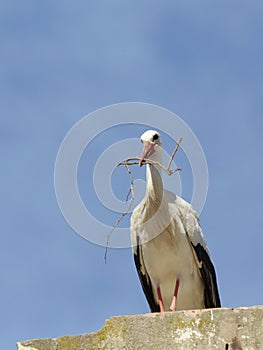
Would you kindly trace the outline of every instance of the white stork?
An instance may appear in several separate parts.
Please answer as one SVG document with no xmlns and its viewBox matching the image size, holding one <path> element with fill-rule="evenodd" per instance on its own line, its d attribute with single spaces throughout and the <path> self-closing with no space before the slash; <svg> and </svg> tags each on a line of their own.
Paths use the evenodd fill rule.
<svg viewBox="0 0 263 350">
<path fill-rule="evenodd" d="M 162 179 L 160 166 L 146 164 L 146 193 L 144 199 L 134 210 L 131 217 L 131 236 L 135 263 L 141 284 L 149 305 L 152 312 L 158 312 L 193 309 L 212 308 L 221 307 L 217 284 L 215 271 L 199 222 L 198 216 L 189 203 L 171 192 L 164 189 Z M 144 145 L 139 166 L 143 165 L 144 158 L 162 163 L 162 143 L 159 133 L 153 130 L 147 130 L 141 137 L 141 141 Z"/>
</svg>

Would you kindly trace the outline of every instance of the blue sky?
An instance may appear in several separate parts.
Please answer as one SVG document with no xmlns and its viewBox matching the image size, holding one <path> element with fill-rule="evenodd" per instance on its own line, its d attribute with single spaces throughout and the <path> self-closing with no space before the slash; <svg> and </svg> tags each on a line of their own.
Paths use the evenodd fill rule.
<svg viewBox="0 0 263 350">
<path fill-rule="evenodd" d="M 1 47 L 0 83 L 1 115 L 0 135 L 2 167 L 1 176 L 1 199 L 2 226 L 0 255 L 1 277 L 0 301 L 1 311 L 2 348 L 15 348 L 15 341 L 26 339 L 84 333 L 99 329 L 110 316 L 148 312 L 148 307 L 140 287 L 130 249 L 112 249 L 109 253 L 108 265 L 103 264 L 104 248 L 90 243 L 79 236 L 68 226 L 57 205 L 53 182 L 54 168 L 57 151 L 67 131 L 85 115 L 99 108 L 119 102 L 138 101 L 159 105 L 172 111 L 184 119 L 198 137 L 206 156 L 209 170 L 209 190 L 206 204 L 201 216 L 201 223 L 215 263 L 223 307 L 232 307 L 262 304 L 261 249 L 263 242 L 261 225 L 262 211 L 262 101 L 262 26 L 263 3 L 259 1 L 179 1 L 175 2 L 103 0 L 94 2 L 50 1 L 2 1 L 0 5 Z M 132 138 L 141 133 L 141 128 L 134 126 L 131 130 Z M 93 162 L 96 152 L 89 155 L 86 151 Z M 85 169 L 85 156 L 80 165 Z M 185 178 L 190 175 L 185 167 Z M 98 216 L 102 215 L 98 206 L 97 212 Z"/>
</svg>

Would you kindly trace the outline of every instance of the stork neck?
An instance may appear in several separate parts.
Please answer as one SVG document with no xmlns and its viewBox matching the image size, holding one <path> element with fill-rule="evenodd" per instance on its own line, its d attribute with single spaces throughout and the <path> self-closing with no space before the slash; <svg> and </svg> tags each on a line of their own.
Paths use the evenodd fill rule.
<svg viewBox="0 0 263 350">
<path fill-rule="evenodd" d="M 158 200 L 161 201 L 162 199 L 163 193 L 163 189 L 162 174 L 160 166 L 156 165 L 151 165 L 147 164 L 146 167 L 146 196 L 154 200 Z"/>
</svg>

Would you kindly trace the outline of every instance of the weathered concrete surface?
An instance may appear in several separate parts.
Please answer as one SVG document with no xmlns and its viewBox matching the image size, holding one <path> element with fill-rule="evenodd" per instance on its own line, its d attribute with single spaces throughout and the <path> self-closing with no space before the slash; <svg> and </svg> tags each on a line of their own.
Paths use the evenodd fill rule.
<svg viewBox="0 0 263 350">
<path fill-rule="evenodd" d="M 209 350 L 213 349 L 220 350 L 263 350 L 263 306 L 257 306 L 255 307 L 247 307 L 232 309 L 212 309 L 188 311 L 182 311 L 171 313 L 165 313 L 164 318 L 157 314 L 151 314 L 113 317 L 107 321 L 102 329 L 97 332 L 83 335 L 73 336 L 65 336 L 53 339 L 30 340 L 18 343 L 18 350 L 63 350 L 118 349 L 128 350 L 139 349 L 145 350 L 149 349 L 162 350 L 178 349 L 191 350 L 196 349 Z"/>
</svg>

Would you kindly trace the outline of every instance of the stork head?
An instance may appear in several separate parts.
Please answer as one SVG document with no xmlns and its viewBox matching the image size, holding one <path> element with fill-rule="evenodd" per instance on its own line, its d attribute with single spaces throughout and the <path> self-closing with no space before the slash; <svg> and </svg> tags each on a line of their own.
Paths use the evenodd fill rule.
<svg viewBox="0 0 263 350">
<path fill-rule="evenodd" d="M 144 145 L 142 153 L 140 159 L 139 165 L 142 166 L 143 164 L 144 159 L 149 159 L 157 161 L 160 161 L 161 159 L 162 141 L 158 132 L 154 130 L 148 130 L 141 135 L 141 141 Z"/>
</svg>

